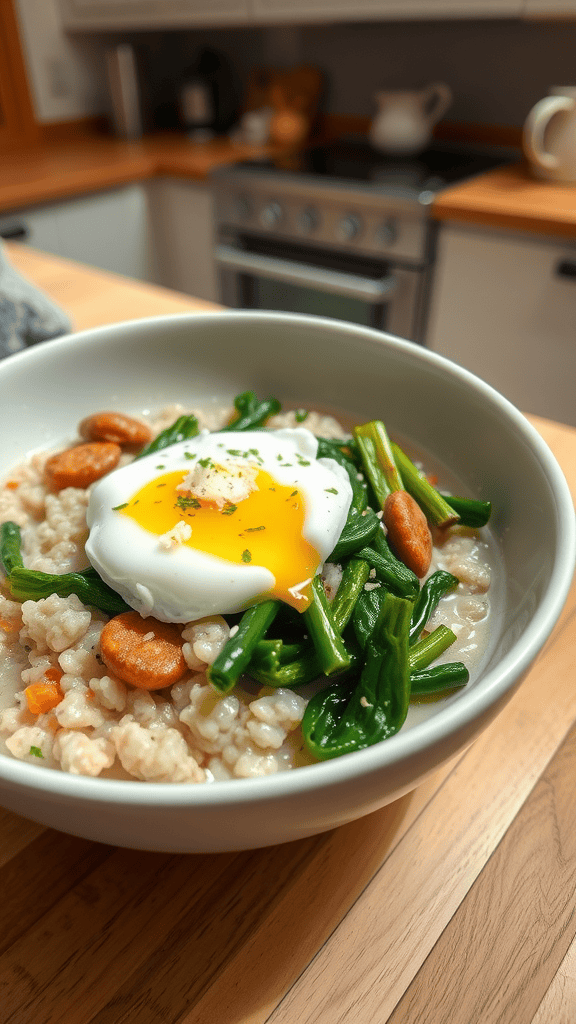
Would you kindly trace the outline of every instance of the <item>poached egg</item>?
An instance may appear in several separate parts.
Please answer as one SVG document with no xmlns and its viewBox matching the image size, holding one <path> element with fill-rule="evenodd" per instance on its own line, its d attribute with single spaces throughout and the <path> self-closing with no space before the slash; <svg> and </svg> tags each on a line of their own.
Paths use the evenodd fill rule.
<svg viewBox="0 0 576 1024">
<path fill-rule="evenodd" d="M 190 622 L 208 615 L 240 612 L 266 598 L 280 599 L 302 612 L 309 606 L 311 581 L 337 543 L 353 497 L 347 472 L 331 458 L 317 458 L 318 442 L 311 432 L 303 428 L 238 432 L 206 432 L 135 461 L 108 474 L 93 487 L 88 508 L 89 537 L 86 546 L 87 557 L 105 581 L 144 617 L 150 615 L 167 622 Z"/>
</svg>

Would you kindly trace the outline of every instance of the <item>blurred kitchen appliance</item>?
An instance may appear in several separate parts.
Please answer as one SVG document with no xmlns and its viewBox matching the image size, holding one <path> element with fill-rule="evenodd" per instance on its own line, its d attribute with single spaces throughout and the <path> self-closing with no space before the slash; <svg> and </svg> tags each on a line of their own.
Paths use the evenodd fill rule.
<svg viewBox="0 0 576 1024">
<path fill-rule="evenodd" d="M 452 92 L 446 84 L 440 82 L 431 84 L 421 90 L 411 91 L 378 91 L 375 96 L 378 107 L 378 111 L 371 125 L 369 135 L 370 141 L 375 148 L 383 153 L 406 156 L 420 153 L 430 145 L 433 128 L 448 109 L 452 101 Z"/>
<path fill-rule="evenodd" d="M 139 139 L 142 135 L 142 116 L 137 64 L 134 48 L 130 44 L 122 43 L 106 51 L 106 65 L 111 104 L 111 113 L 114 132 L 118 137 L 129 140 Z"/>
<path fill-rule="evenodd" d="M 307 149 L 295 157 L 242 164 L 216 170 L 212 176 L 217 238 L 215 257 L 220 277 L 221 301 L 233 307 L 271 309 L 330 316 L 372 326 L 423 344 L 435 245 L 435 226 L 429 214 L 433 198 L 441 188 L 507 161 L 502 155 L 436 146 L 411 159 L 387 158 L 363 140 L 347 139 Z"/>
<path fill-rule="evenodd" d="M 568 183 L 576 183 L 576 86 L 558 86 L 550 88 L 549 95 L 538 101 L 529 114 L 523 130 L 523 148 L 535 175 L 540 178 Z"/>
<path fill-rule="evenodd" d="M 179 90 L 179 104 L 182 123 L 192 139 L 202 141 L 215 135 L 227 132 L 238 121 L 242 90 L 233 67 L 224 55 L 214 50 L 203 48 L 198 51 L 194 60 L 184 75 Z"/>
</svg>

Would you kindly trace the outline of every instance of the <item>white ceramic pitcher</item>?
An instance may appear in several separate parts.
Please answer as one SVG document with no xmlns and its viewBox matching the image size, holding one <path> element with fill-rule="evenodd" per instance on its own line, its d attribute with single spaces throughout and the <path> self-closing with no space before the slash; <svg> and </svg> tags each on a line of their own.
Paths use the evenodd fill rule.
<svg viewBox="0 0 576 1024">
<path fill-rule="evenodd" d="M 576 183 L 576 86 L 559 86 L 550 88 L 549 95 L 537 102 L 529 114 L 524 126 L 523 135 L 523 149 L 535 175 L 541 178 L 561 182 Z"/>
<path fill-rule="evenodd" d="M 429 144 L 434 126 L 452 103 L 452 94 L 450 89 L 445 83 L 433 83 L 418 91 L 379 91 L 374 97 L 379 109 L 372 123 L 369 133 L 369 140 L 375 148 L 387 154 L 410 155 L 419 153 Z"/>
</svg>

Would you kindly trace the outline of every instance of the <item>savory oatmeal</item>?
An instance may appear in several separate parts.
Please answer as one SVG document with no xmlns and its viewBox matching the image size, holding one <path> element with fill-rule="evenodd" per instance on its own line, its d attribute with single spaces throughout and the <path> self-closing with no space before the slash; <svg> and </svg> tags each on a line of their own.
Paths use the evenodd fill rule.
<svg viewBox="0 0 576 1024">
<path fill-rule="evenodd" d="M 198 783 L 264 775 L 299 766 L 377 741 L 418 718 L 418 696 L 427 710 L 430 692 L 446 693 L 452 683 L 435 683 L 433 672 L 463 662 L 456 685 L 463 685 L 483 654 L 489 639 L 491 573 L 488 542 L 481 528 L 463 524 L 465 513 L 440 526 L 421 524 L 405 499 L 372 507 L 362 495 L 377 488 L 368 468 L 346 462 L 355 443 L 334 418 L 316 412 L 268 410 L 264 432 L 220 432 L 243 413 L 238 405 L 196 410 L 167 407 L 150 423 L 117 414 L 97 414 L 80 423 L 77 442 L 58 452 L 36 452 L 11 472 L 0 488 L 0 524 L 4 524 L 4 578 L 0 586 L 0 638 L 3 666 L 0 679 L 0 733 L 7 753 L 20 760 L 77 774 L 163 782 Z M 362 682 L 374 647 L 374 621 L 383 622 L 380 598 L 397 558 L 387 553 L 386 537 L 401 562 L 401 587 L 417 587 L 394 614 L 412 622 L 411 650 L 419 652 L 403 673 L 417 699 L 377 736 L 371 710 L 386 681 L 381 670 L 376 683 Z M 356 702 L 360 741 L 348 747 L 341 736 L 328 738 L 318 695 L 335 680 L 334 701 Z M 310 644 L 315 607 L 329 609 L 321 653 Z M 253 653 L 235 676 L 227 677 L 226 653 L 237 659 L 243 636 Z M 151 555 L 127 580 L 126 561 L 136 564 L 135 546 L 149 534 Z M 154 449 L 154 442 L 187 419 L 195 421 L 194 437 L 175 431 L 169 443 Z M 429 580 L 439 592 L 429 601 L 417 630 L 414 615 Z M 220 566 L 235 564 L 224 580 L 210 577 L 213 537 Z M 432 635 L 439 641 L 431 671 L 421 643 Z M 293 535 L 302 544 L 301 563 L 294 539 L 286 551 L 280 550 L 282 539 Z M 70 590 L 50 582 L 50 576 L 76 580 Z M 355 607 L 342 593 L 355 586 Z M 406 704 L 411 694 L 405 688 L 397 703 Z M 171 569 L 182 563 L 182 583 Z M 292 571 L 278 583 L 286 563 Z"/>
</svg>

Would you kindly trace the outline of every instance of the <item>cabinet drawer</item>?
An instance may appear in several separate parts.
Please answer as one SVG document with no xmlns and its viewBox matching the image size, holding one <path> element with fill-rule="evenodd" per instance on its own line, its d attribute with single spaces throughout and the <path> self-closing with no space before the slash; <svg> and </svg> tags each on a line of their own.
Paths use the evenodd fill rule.
<svg viewBox="0 0 576 1024">
<path fill-rule="evenodd" d="M 541 239 L 446 226 L 440 233 L 437 264 L 427 340 L 429 346 L 468 368 L 493 385 L 523 410 L 576 425 L 576 400 L 574 389 L 576 378 L 576 244 L 563 244 L 551 239 Z"/>
</svg>

